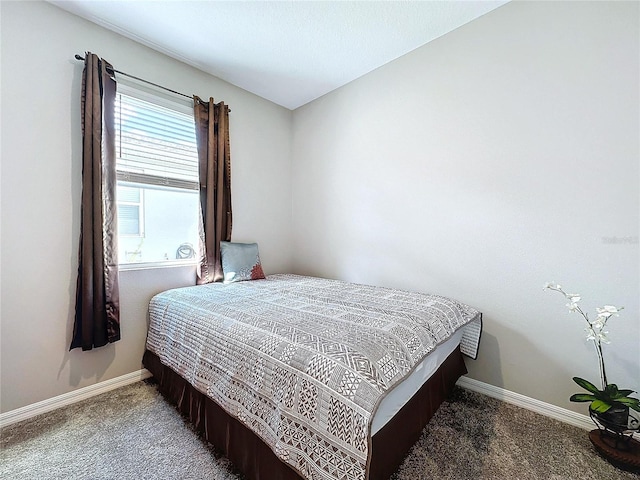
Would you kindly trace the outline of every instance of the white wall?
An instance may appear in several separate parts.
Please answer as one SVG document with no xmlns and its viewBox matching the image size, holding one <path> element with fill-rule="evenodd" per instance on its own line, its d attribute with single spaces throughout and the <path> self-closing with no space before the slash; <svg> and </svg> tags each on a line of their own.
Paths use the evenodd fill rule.
<svg viewBox="0 0 640 480">
<path fill-rule="evenodd" d="M 585 414 L 586 406 L 568 403 L 570 394 L 580 390 L 570 379 L 575 375 L 598 381 L 598 368 L 593 346 L 586 343 L 580 318 L 568 312 L 560 295 L 542 290 L 543 283 L 554 280 L 584 295 L 583 305 L 590 311 L 604 304 L 624 305 L 624 313 L 610 322 L 611 345 L 604 350 L 611 382 L 640 391 L 639 268 L 639 4 L 635 2 L 512 2 L 299 109 L 293 117 L 293 218 L 295 268 L 298 272 L 453 296 L 483 311 L 485 327 L 479 360 L 467 362 L 472 378 Z"/>
<path fill-rule="evenodd" d="M 74 60 L 74 54 L 91 50 L 111 62 L 115 68 L 186 93 L 223 100 L 231 107 L 232 186 L 234 215 L 233 240 L 258 242 L 266 273 L 291 271 L 291 185 L 290 166 L 291 112 L 52 6 L 42 2 L 1 2 L 1 87 L 2 157 L 1 190 L 2 209 L 1 282 L 1 408 L 4 412 L 140 369 L 146 331 L 146 307 L 151 296 L 161 290 L 195 283 L 193 268 L 121 272 L 122 341 L 90 352 L 68 351 L 73 323 L 81 183 L 80 90 L 82 63 Z"/>
</svg>

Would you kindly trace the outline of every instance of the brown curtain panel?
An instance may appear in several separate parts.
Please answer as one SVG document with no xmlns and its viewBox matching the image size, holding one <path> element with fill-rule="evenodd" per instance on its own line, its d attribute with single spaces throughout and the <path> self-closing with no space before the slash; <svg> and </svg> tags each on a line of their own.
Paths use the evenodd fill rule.
<svg viewBox="0 0 640 480">
<path fill-rule="evenodd" d="M 215 104 L 212 97 L 207 103 L 194 95 L 194 114 L 199 162 L 200 202 L 201 208 L 200 243 L 200 259 L 197 269 L 197 284 L 202 284 L 221 281 L 223 277 L 220 254 L 220 241 L 230 241 L 232 226 L 229 132 L 229 107 L 222 102 Z"/>
<path fill-rule="evenodd" d="M 79 263 L 77 283 L 75 321 L 71 349 L 81 347 L 84 351 L 120 340 L 118 269 L 116 184 L 114 104 L 116 95 L 116 84 L 112 65 L 87 51 L 83 73 L 81 105 L 82 135 L 82 186 L 81 229 L 79 247 Z"/>
</svg>

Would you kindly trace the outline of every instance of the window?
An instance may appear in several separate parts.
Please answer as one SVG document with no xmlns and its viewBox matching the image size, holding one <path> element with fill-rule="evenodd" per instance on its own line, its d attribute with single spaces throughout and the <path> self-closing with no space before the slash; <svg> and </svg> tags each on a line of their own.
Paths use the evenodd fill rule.
<svg viewBox="0 0 640 480">
<path fill-rule="evenodd" d="M 119 264 L 167 262 L 195 258 L 197 253 L 199 212 L 198 161 L 193 115 L 190 107 L 147 92 L 119 84 L 115 108 L 118 226 L 119 232 Z"/>
<path fill-rule="evenodd" d="M 144 237 L 142 213 L 142 200 L 143 190 L 140 188 L 118 185 L 117 190 L 118 220 L 119 234 L 123 236 L 129 236 Z"/>
</svg>

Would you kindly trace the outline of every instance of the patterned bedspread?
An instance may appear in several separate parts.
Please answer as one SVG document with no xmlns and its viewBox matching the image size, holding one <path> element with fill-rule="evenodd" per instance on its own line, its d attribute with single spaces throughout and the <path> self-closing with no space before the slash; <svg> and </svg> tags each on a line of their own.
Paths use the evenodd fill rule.
<svg viewBox="0 0 640 480">
<path fill-rule="evenodd" d="M 296 275 L 272 275 L 265 279 L 228 284 L 210 284 L 167 291 L 154 297 L 150 304 L 150 324 L 146 346 L 167 365 L 245 424 L 267 443 L 279 457 L 308 479 L 366 480 L 370 441 L 370 423 L 377 406 L 386 393 L 406 376 L 434 348 L 462 326 L 480 323 L 480 313 L 468 306 L 443 297 Z M 471 328 L 468 344 L 477 346 L 480 328 Z"/>
</svg>

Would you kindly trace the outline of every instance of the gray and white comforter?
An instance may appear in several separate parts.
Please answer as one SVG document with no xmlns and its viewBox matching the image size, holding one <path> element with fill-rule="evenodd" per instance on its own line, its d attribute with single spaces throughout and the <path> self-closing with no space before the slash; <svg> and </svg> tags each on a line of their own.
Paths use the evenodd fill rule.
<svg viewBox="0 0 640 480">
<path fill-rule="evenodd" d="M 150 304 L 150 325 L 146 346 L 165 364 L 240 420 L 266 442 L 280 459 L 309 479 L 366 480 L 370 437 L 370 422 L 379 402 L 394 385 L 399 382 L 432 350 L 462 326 L 480 323 L 480 313 L 468 306 L 444 297 L 293 275 L 272 275 L 263 280 L 225 284 L 210 284 L 167 291 L 154 297 Z M 480 328 L 471 328 L 465 344 L 477 349 Z"/>
</svg>

